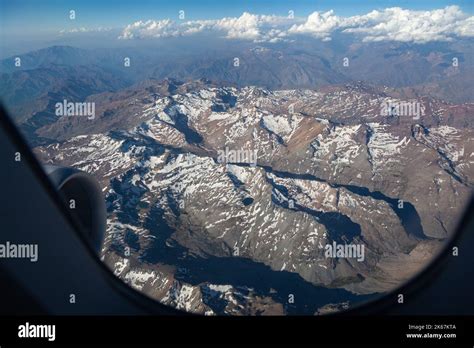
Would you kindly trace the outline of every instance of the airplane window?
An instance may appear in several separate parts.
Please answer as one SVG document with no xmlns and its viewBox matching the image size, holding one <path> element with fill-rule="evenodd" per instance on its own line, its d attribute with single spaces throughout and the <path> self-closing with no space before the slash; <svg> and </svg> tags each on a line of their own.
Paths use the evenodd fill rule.
<svg viewBox="0 0 474 348">
<path fill-rule="evenodd" d="M 380 298 L 406 283 L 432 262 L 453 235 L 474 188 L 474 38 L 472 10 L 466 3 L 441 6 L 425 3 L 421 9 L 404 2 L 404 6 L 346 4 L 332 9 L 330 3 L 281 1 L 273 2 L 157 2 L 127 3 L 102 11 L 97 3 L 26 2 L 22 5 L 2 3 L 2 19 L 0 99 L 42 164 L 73 168 L 91 174 L 101 187 L 107 210 L 105 233 L 99 257 L 123 282 L 161 303 L 191 313 L 206 315 L 321 315 L 343 311 Z"/>
</svg>

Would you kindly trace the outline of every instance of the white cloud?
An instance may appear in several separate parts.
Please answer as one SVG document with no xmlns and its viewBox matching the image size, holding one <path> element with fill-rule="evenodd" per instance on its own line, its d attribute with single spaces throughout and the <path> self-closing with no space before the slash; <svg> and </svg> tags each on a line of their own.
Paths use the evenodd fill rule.
<svg viewBox="0 0 474 348">
<path fill-rule="evenodd" d="M 272 39 L 282 38 L 284 35 L 284 29 L 288 27 L 291 22 L 289 18 L 272 15 L 257 15 L 244 12 L 239 18 L 224 18 L 216 22 L 214 27 L 215 29 L 225 31 L 227 38 L 242 39 L 248 39 L 256 41 L 268 41 Z"/>
<path fill-rule="evenodd" d="M 445 41 L 450 40 L 457 36 L 466 37 L 474 37 L 474 17 L 466 15 L 458 6 L 449 6 L 443 9 L 437 9 L 429 11 L 418 11 L 403 9 L 398 7 L 390 8 L 379 11 L 375 10 L 364 15 L 345 17 L 336 16 L 334 11 L 320 12 L 314 12 L 306 18 L 293 18 L 271 15 L 258 15 L 245 12 L 239 17 L 227 17 L 216 20 L 203 20 L 187 21 L 178 23 L 169 19 L 141 21 L 128 25 L 124 28 L 119 38 L 124 39 L 149 38 L 161 38 L 193 35 L 205 32 L 210 32 L 229 39 L 251 40 L 257 42 L 276 42 L 289 39 L 293 36 L 300 35 L 306 35 L 327 41 L 331 39 L 331 35 L 336 31 L 360 36 L 363 41 L 394 41 L 423 43 L 433 41 Z"/>
<path fill-rule="evenodd" d="M 216 20 L 196 20 L 177 23 L 169 19 L 157 20 L 138 21 L 125 27 L 119 37 L 121 39 L 148 38 L 157 38 L 172 37 L 192 35 L 205 32 L 214 32 L 226 38 L 233 39 L 237 39 L 252 40 L 257 42 L 262 41 L 270 41 L 274 42 L 283 39 L 286 35 L 286 29 L 295 21 L 285 17 L 270 15 L 256 15 L 245 12 L 239 17 L 227 17 Z"/>
<path fill-rule="evenodd" d="M 338 28 L 344 20 L 339 17 L 334 15 L 334 11 L 332 10 L 324 13 L 314 12 L 308 16 L 307 20 L 302 24 L 298 25 L 294 25 L 287 31 L 291 34 L 308 34 L 315 37 L 320 38 L 327 40 L 330 39 L 331 32 Z"/>
<path fill-rule="evenodd" d="M 223 30 L 227 32 L 226 37 L 229 38 L 247 39 L 254 40 L 258 39 L 261 35 L 259 27 L 262 21 L 259 16 L 245 12 L 240 17 L 236 18 L 225 18 L 218 20 L 215 24 L 215 28 L 219 30 Z"/>
<path fill-rule="evenodd" d="M 82 27 L 78 27 L 80 28 L 64 29 L 60 30 L 59 33 L 59 34 L 63 35 L 64 34 L 86 33 L 101 32 L 107 32 L 112 30 L 111 28 L 105 27 L 90 28 Z"/>
<path fill-rule="evenodd" d="M 470 37 L 474 37 L 474 16 L 465 19 L 459 22 L 454 31 L 455 34 L 461 36 Z"/>
<path fill-rule="evenodd" d="M 457 6 L 449 6 L 445 8 L 429 11 L 416 11 L 408 10 L 396 7 L 386 9 L 382 11 L 373 11 L 367 15 L 351 17 L 342 25 L 348 27 L 343 32 L 361 34 L 364 41 L 394 41 L 424 43 L 432 41 L 446 41 L 451 39 L 455 36 L 473 36 L 473 17 L 469 17 L 462 12 Z"/>
<path fill-rule="evenodd" d="M 155 20 L 139 21 L 133 23 L 126 26 L 123 31 L 119 38 L 122 39 L 151 38 L 162 38 L 167 37 L 178 36 L 181 30 L 176 24 L 176 23 L 169 19 L 165 19 L 156 21 Z"/>
</svg>

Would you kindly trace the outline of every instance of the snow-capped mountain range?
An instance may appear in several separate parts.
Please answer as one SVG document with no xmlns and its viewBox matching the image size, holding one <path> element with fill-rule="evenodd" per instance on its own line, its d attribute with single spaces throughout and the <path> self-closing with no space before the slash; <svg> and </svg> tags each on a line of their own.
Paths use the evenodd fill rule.
<svg viewBox="0 0 474 348">
<path fill-rule="evenodd" d="M 454 229 L 474 185 L 474 103 L 453 104 L 428 97 L 410 98 L 394 89 L 372 87 L 358 83 L 310 89 L 272 91 L 256 87 L 218 86 L 203 80 L 180 84 L 167 80 L 153 82 L 120 92 L 102 94 L 96 120 L 62 118 L 37 130 L 40 135 L 56 137 L 59 141 L 34 149 L 44 162 L 72 166 L 93 174 L 102 184 L 108 207 L 108 229 L 101 256 L 117 275 L 133 287 L 166 304 L 188 311 L 204 314 L 320 314 L 349 307 L 398 286 L 426 265 Z M 365 255 L 363 262 L 354 258 L 328 258 L 324 246 L 334 243 L 364 245 Z M 381 107 L 387 105 L 416 103 L 425 111 L 421 117 L 381 113 Z"/>
</svg>

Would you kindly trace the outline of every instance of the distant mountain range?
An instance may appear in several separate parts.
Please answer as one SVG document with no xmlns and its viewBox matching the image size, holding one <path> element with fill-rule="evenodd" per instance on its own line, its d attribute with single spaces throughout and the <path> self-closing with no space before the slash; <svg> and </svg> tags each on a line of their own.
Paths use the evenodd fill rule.
<svg viewBox="0 0 474 348">
<path fill-rule="evenodd" d="M 21 67 L 15 67 L 14 57 L 2 60 L 0 64 L 1 79 L 0 90 L 2 101 L 18 121 L 28 123 L 30 131 L 51 121 L 52 105 L 64 96 L 72 100 L 83 100 L 92 95 L 103 92 L 113 92 L 151 78 L 162 80 L 168 78 L 184 81 L 204 78 L 229 85 L 244 86 L 253 85 L 270 89 L 312 88 L 361 80 L 372 85 L 402 88 L 407 95 L 420 96 L 430 96 L 456 103 L 473 102 L 474 61 L 473 57 L 474 45 L 472 40 L 419 45 L 399 43 L 348 43 L 335 40 L 333 44 L 311 40 L 294 45 L 290 43 L 270 44 L 257 44 L 242 42 L 190 49 L 186 49 L 188 43 L 177 43 L 173 47 L 159 46 L 154 49 L 149 47 L 105 49 L 83 49 L 65 46 L 54 46 L 29 53 L 21 56 Z M 124 60 L 127 56 L 131 61 L 130 67 L 124 67 Z M 453 66 L 453 59 L 457 61 L 458 67 Z"/>
</svg>

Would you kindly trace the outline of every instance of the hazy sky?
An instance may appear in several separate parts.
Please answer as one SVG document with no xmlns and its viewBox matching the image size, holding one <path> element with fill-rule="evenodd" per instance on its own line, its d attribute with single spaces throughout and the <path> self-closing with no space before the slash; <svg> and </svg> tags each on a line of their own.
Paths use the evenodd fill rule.
<svg viewBox="0 0 474 348">
<path fill-rule="evenodd" d="M 107 1 L 91 0 L 62 1 L 58 0 L 0 0 L 1 8 L 2 29 L 9 34 L 23 34 L 34 35 L 39 33 L 70 28 L 74 26 L 86 26 L 121 27 L 138 20 L 171 18 L 178 19 L 178 12 L 183 9 L 186 14 L 186 19 L 212 19 L 226 17 L 238 16 L 244 12 L 259 14 L 265 14 L 286 15 L 290 9 L 294 11 L 296 16 L 306 16 L 315 11 L 321 11 L 334 10 L 337 15 L 346 16 L 366 13 L 375 9 L 383 9 L 389 7 L 400 7 L 408 9 L 419 9 L 426 10 L 445 7 L 449 5 L 458 5 L 465 12 L 472 12 L 473 6 L 473 0 L 448 1 L 444 0 L 404 0 L 400 1 L 386 0 L 361 1 L 347 0 L 250 0 L 234 1 L 210 0 L 175 0 L 171 1 L 143 0 L 111 0 Z M 72 8 L 77 12 L 75 21 L 69 20 L 69 12 Z"/>
<path fill-rule="evenodd" d="M 461 12 L 463 16 L 473 14 L 474 1 L 470 0 L 447 1 L 443 0 L 400 1 L 382 0 L 365 1 L 343 0 L 252 0 L 235 1 L 215 0 L 175 0 L 171 1 L 131 0 L 116 0 L 112 1 L 84 0 L 67 1 L 55 0 L 0 0 L 0 56 L 4 57 L 14 53 L 31 50 L 54 44 L 70 44 L 95 46 L 103 44 L 98 38 L 111 44 L 120 37 L 127 39 L 146 38 L 159 38 L 184 35 L 205 30 L 224 31 L 223 37 L 256 40 L 278 40 L 289 34 L 305 34 L 329 41 L 331 29 L 347 29 L 347 23 L 341 25 L 341 18 L 350 18 L 357 15 L 366 15 L 374 10 L 382 11 L 391 7 L 399 7 L 405 10 L 415 11 L 441 9 L 455 4 L 459 10 L 452 18 L 457 21 Z M 274 15 L 280 18 L 285 18 L 291 9 L 294 13 L 295 18 L 300 19 L 300 27 L 290 30 L 290 24 L 278 23 L 281 27 L 268 19 L 256 15 Z M 377 33 L 376 39 L 398 39 L 401 33 Z M 390 14 L 389 19 L 394 26 L 398 25 L 396 16 L 403 18 L 405 14 Z M 466 36 L 470 33 L 473 21 L 465 23 L 462 32 Z M 388 14 L 379 15 L 378 23 L 386 23 Z M 179 18 L 179 10 L 185 11 L 185 20 Z M 214 22 L 198 23 L 191 23 L 198 20 L 214 20 Z M 70 10 L 75 10 L 75 20 L 70 20 Z M 224 18 L 234 19 L 225 23 L 215 22 Z M 453 23 L 439 22 L 437 26 L 449 26 Z M 368 28 L 359 29 L 359 33 L 364 30 L 370 41 Z M 425 19 L 432 26 L 429 14 Z M 245 11 L 253 16 L 241 16 Z M 324 15 L 328 10 L 333 10 L 331 14 Z M 281 33 L 269 32 L 276 29 Z M 316 12 L 322 15 L 310 16 Z M 426 24 L 420 23 L 420 28 Z"/>
</svg>

